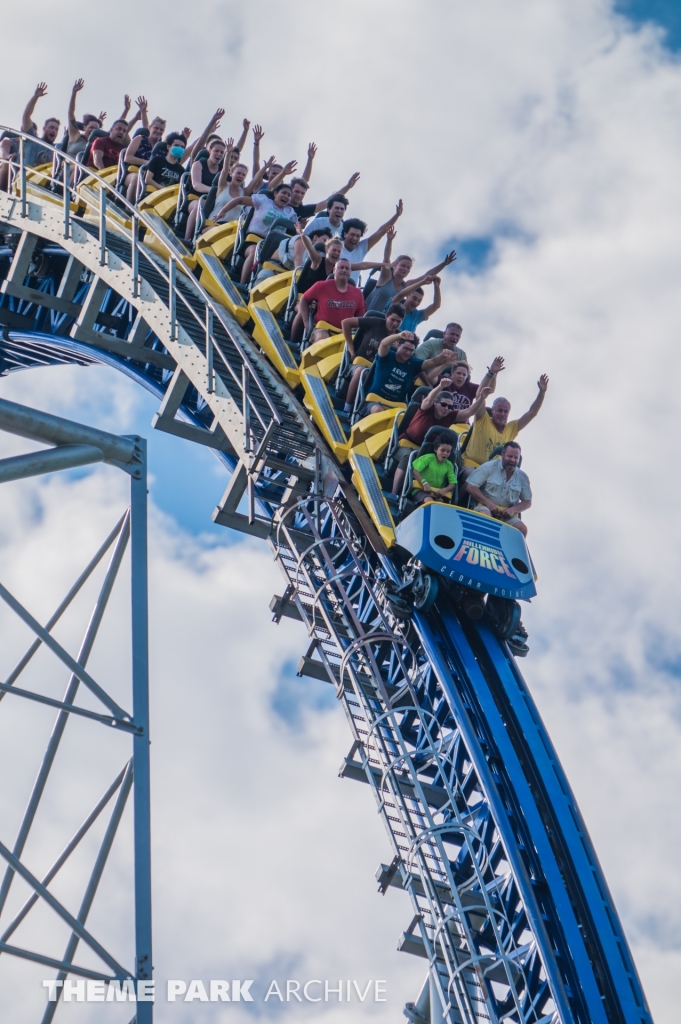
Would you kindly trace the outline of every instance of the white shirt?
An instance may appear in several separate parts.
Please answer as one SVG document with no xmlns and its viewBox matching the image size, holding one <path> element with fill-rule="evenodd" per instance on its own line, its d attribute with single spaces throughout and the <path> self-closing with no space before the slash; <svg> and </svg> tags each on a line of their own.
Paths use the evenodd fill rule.
<svg viewBox="0 0 681 1024">
<path fill-rule="evenodd" d="M 470 474 L 467 482 L 479 488 L 483 494 L 502 508 L 508 508 L 522 501 L 531 500 L 532 494 L 528 476 L 516 466 L 509 480 L 507 479 L 506 472 L 502 465 L 501 457 L 482 464 Z"/>
<path fill-rule="evenodd" d="M 340 257 L 348 260 L 352 263 L 359 263 L 364 262 L 368 249 L 368 239 L 360 239 L 360 240 L 355 248 L 350 251 L 344 245 Z M 356 285 L 359 279 L 359 272 L 353 272 L 350 279 L 352 283 Z"/>
</svg>

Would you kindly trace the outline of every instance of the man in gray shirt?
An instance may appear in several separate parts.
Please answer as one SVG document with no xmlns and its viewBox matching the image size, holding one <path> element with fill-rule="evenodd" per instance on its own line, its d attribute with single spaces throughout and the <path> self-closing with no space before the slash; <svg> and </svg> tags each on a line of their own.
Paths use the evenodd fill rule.
<svg viewBox="0 0 681 1024">
<path fill-rule="evenodd" d="M 465 351 L 457 346 L 464 330 L 458 323 L 449 323 L 446 328 L 443 335 L 430 338 L 418 345 L 416 352 L 417 358 L 428 359 L 440 354 L 445 349 L 452 352 L 451 364 L 462 361 L 467 362 L 467 357 Z"/>
<path fill-rule="evenodd" d="M 52 151 L 40 145 L 40 141 L 54 145 L 59 131 L 60 121 L 56 118 L 48 118 L 43 127 L 42 139 L 33 141 L 24 140 L 24 161 L 27 166 L 36 166 L 51 162 L 53 157 Z M 21 131 L 37 137 L 37 124 L 31 119 L 38 100 L 47 94 L 47 84 L 41 81 L 36 88 L 23 113 L 21 127 Z"/>
<path fill-rule="evenodd" d="M 502 448 L 501 457 L 485 462 L 471 473 L 466 482 L 468 492 L 477 503 L 474 510 L 480 513 L 493 516 L 516 528 L 526 537 L 527 528 L 520 518 L 520 514 L 531 507 L 532 495 L 529 478 L 518 466 L 521 454 L 520 445 L 514 441 L 508 441 Z"/>
</svg>

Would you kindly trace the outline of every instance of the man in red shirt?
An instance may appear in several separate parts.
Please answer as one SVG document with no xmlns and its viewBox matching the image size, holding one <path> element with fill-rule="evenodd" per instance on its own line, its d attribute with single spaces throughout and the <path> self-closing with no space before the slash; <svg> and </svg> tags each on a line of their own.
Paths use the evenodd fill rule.
<svg viewBox="0 0 681 1024">
<path fill-rule="evenodd" d="M 445 389 L 452 384 L 446 377 L 422 400 L 421 405 L 410 421 L 404 433 L 400 433 L 400 438 L 411 442 L 418 447 L 422 445 L 429 431 L 434 428 L 447 428 L 456 423 L 466 422 L 470 416 L 475 414 L 484 403 L 492 389 L 488 387 L 480 387 L 478 396 L 472 404 L 464 410 L 457 409 L 451 392 Z M 400 494 L 410 457 L 414 449 L 410 447 L 398 447 L 396 457 L 396 469 L 391 493 Z"/>
<path fill-rule="evenodd" d="M 108 136 L 104 136 L 96 139 L 92 146 L 87 166 L 98 170 L 117 165 L 120 153 L 124 149 L 128 126 L 125 120 L 118 120 L 113 123 Z"/>
<path fill-rule="evenodd" d="M 305 324 L 309 321 L 309 308 L 312 301 L 317 303 L 314 319 L 315 326 L 320 321 L 335 328 L 340 332 L 342 328 L 342 321 L 348 318 L 364 316 L 365 310 L 364 296 L 361 290 L 350 283 L 350 277 L 352 270 L 350 261 L 339 257 L 334 268 L 333 280 L 318 281 L 304 293 L 300 300 L 299 311 Z M 325 327 L 313 330 L 311 341 L 313 342 L 329 337 L 331 332 Z"/>
</svg>

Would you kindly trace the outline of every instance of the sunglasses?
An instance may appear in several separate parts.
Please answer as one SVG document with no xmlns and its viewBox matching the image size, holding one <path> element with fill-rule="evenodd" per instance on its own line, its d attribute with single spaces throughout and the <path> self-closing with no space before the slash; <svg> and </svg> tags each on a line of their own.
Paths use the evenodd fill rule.
<svg viewBox="0 0 681 1024">
<path fill-rule="evenodd" d="M 438 400 L 437 404 L 438 404 L 442 407 L 448 409 L 452 409 L 454 408 L 453 404 L 447 403 Z"/>
</svg>

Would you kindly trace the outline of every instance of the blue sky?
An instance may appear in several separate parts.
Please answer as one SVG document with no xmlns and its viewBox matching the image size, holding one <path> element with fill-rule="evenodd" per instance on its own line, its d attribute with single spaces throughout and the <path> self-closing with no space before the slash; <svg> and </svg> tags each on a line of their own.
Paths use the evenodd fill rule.
<svg viewBox="0 0 681 1024">
<path fill-rule="evenodd" d="M 616 0 L 615 9 L 629 18 L 635 23 L 654 22 L 663 27 L 665 31 L 665 42 L 671 50 L 678 51 L 681 47 L 681 4 L 676 0 Z"/>
</svg>

